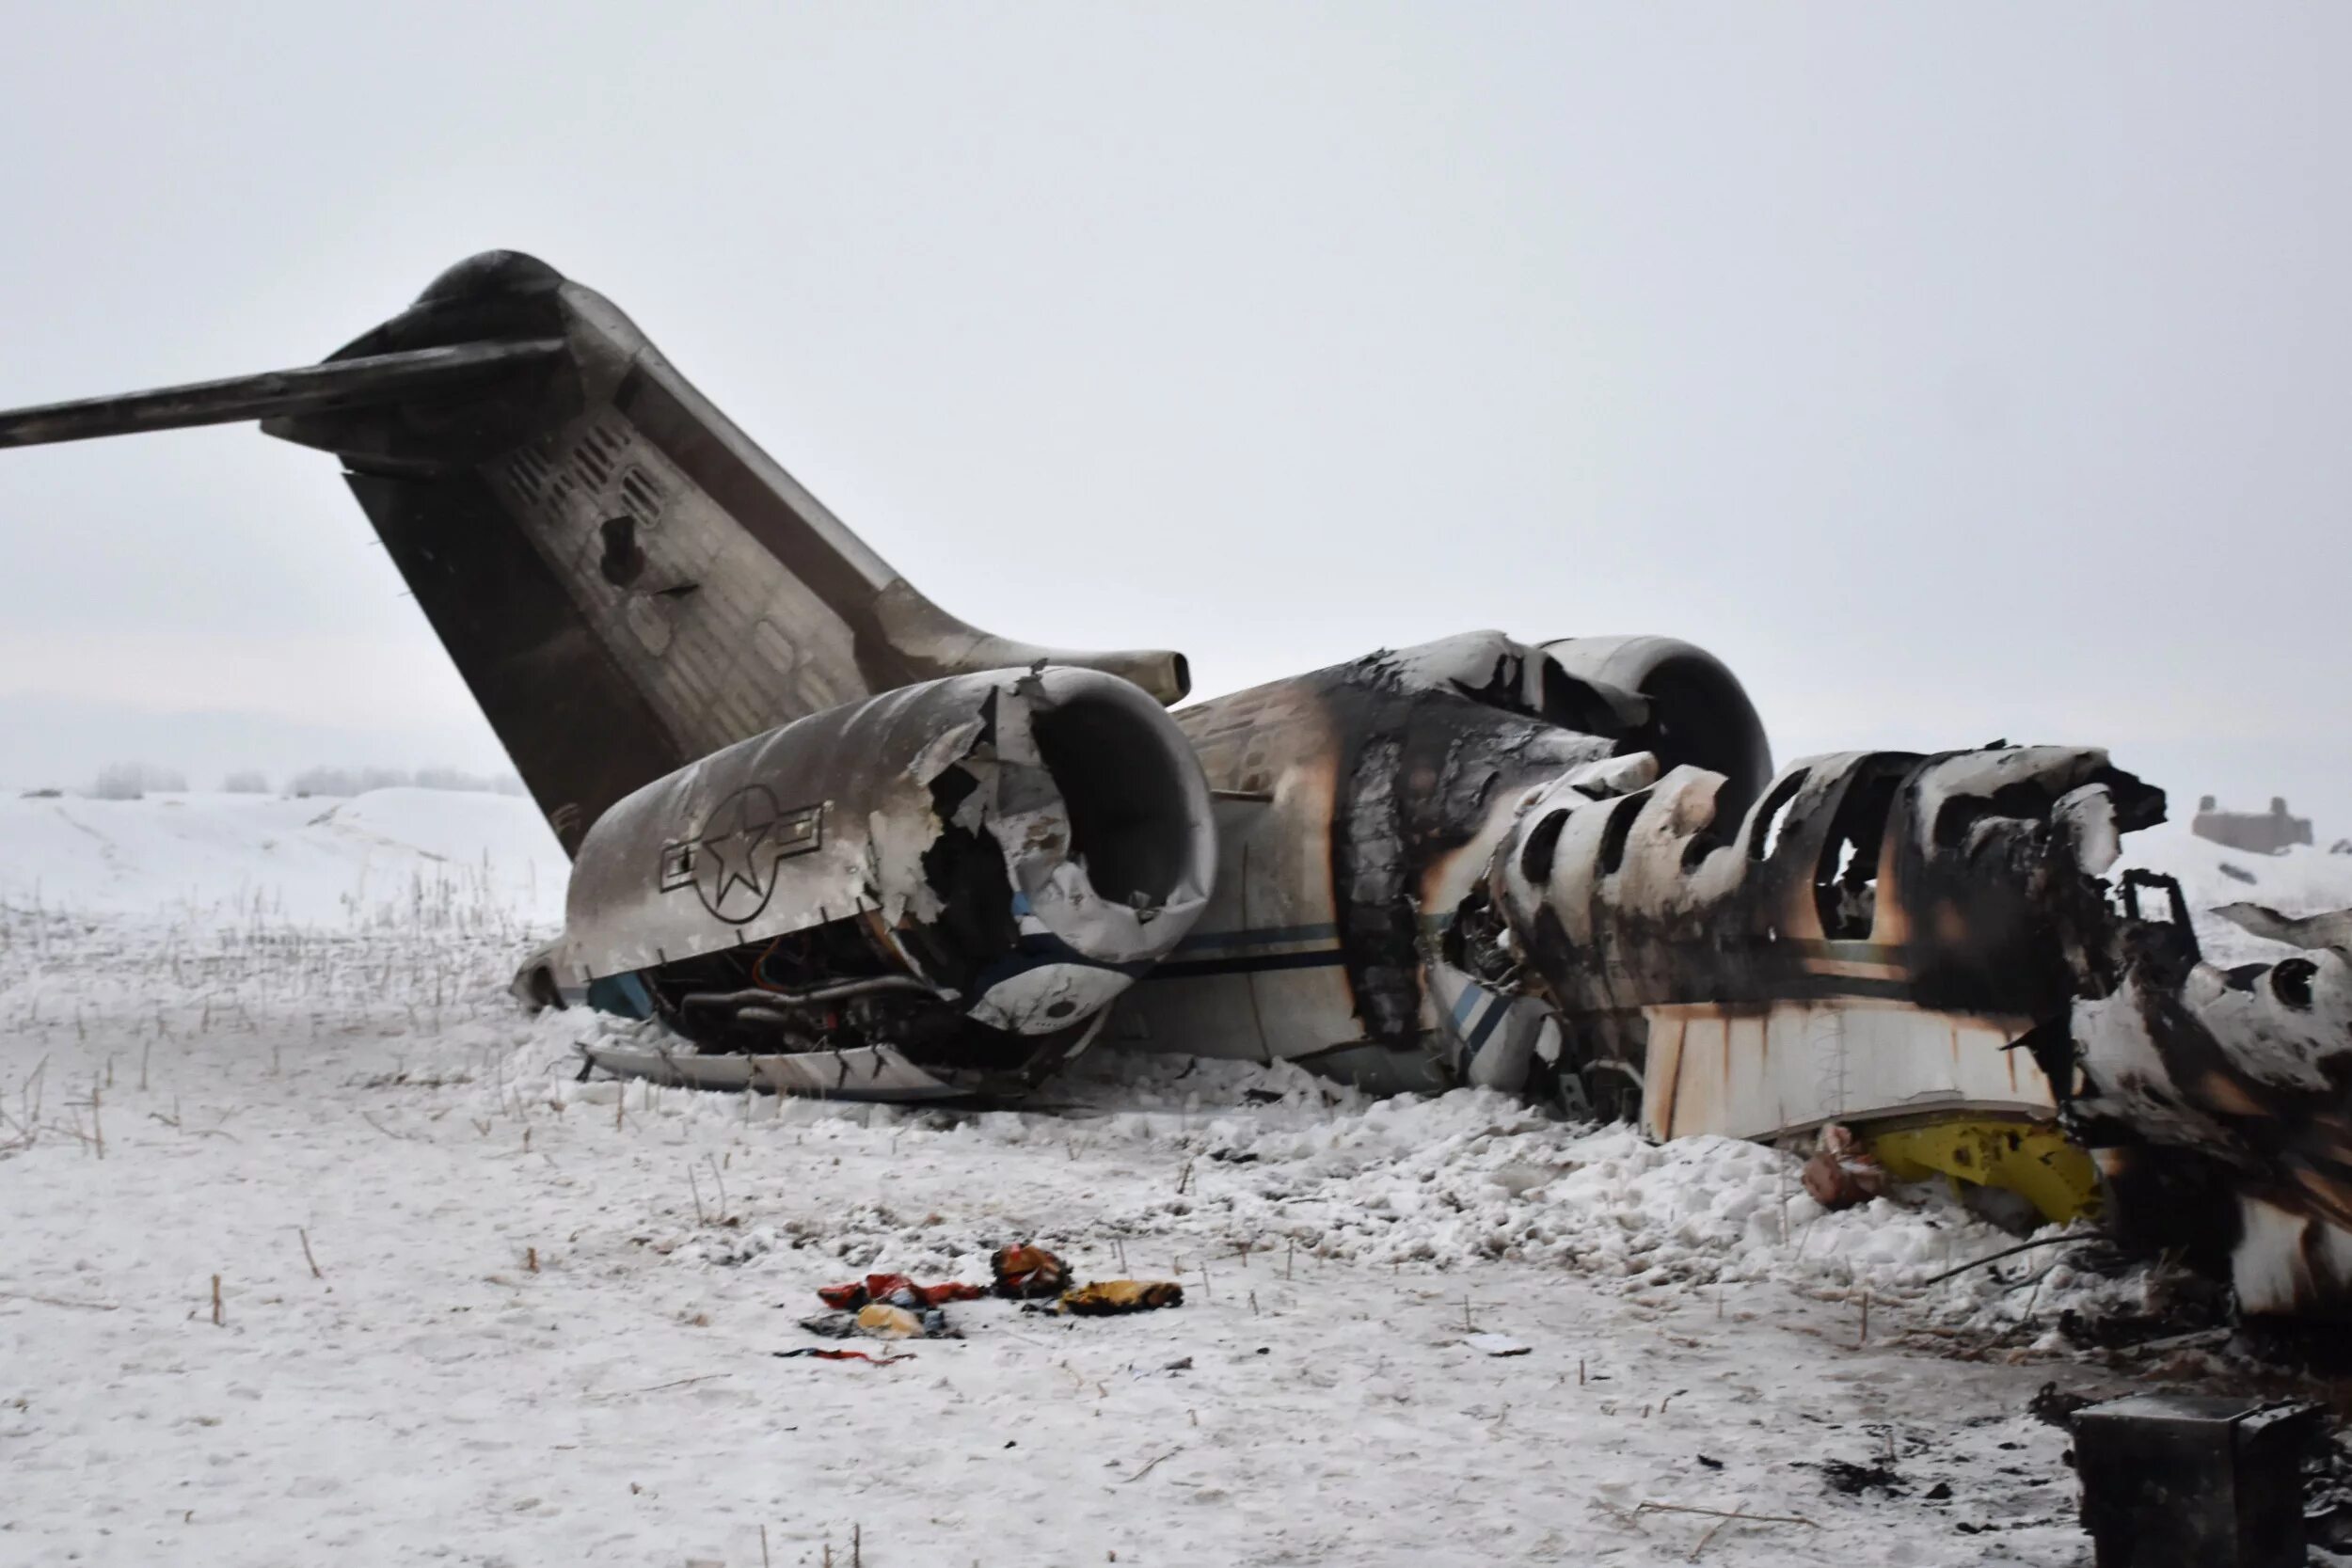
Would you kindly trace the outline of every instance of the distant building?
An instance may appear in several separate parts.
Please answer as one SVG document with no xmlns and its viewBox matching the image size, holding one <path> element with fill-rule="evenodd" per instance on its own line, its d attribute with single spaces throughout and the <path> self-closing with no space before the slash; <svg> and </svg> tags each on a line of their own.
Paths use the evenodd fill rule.
<svg viewBox="0 0 2352 1568">
<path fill-rule="evenodd" d="M 2290 816 L 2284 797 L 2273 797 L 2267 814 L 2217 810 L 2216 797 L 2208 795 L 2201 799 L 2198 813 L 2190 824 L 2193 834 L 2231 848 L 2251 853 L 2277 854 L 2295 845 L 2313 844 L 2312 820 Z"/>
</svg>

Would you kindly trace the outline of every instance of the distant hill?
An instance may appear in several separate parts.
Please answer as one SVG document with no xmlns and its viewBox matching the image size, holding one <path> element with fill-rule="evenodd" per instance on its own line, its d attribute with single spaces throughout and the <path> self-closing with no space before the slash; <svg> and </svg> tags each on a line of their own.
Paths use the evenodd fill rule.
<svg viewBox="0 0 2352 1568">
<path fill-rule="evenodd" d="M 560 924 L 568 863 L 529 799 L 490 793 L 397 788 L 335 800 L 197 792 L 114 801 L 75 797 L 0 796 L 0 898 L 89 913 L 134 915 L 257 907 L 271 918 L 318 924 L 382 917 L 429 891 L 434 897 L 485 900 L 532 925 Z"/>
</svg>

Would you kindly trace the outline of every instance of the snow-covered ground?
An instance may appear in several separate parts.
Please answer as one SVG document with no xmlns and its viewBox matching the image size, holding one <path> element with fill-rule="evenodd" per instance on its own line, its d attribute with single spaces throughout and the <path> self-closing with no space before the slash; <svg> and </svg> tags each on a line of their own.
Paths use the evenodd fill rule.
<svg viewBox="0 0 2352 1568">
<path fill-rule="evenodd" d="M 904 1113 L 573 1082 L 582 1014 L 521 1018 L 502 990 L 520 952 L 560 914 L 563 860 L 522 800 L 397 791 L 340 802 L 231 797 L 0 800 L 0 1562 L 538 1562 L 914 1563 L 2087 1562 L 2061 1433 L 2025 1410 L 2042 1383 L 2096 1395 L 2140 1384 L 2068 1350 L 2053 1327 L 2061 1307 L 2132 1301 L 2140 1278 L 2093 1279 L 2035 1254 L 1932 1286 L 1928 1276 L 2010 1243 L 1931 1191 L 1830 1215 L 1803 1196 L 1785 1156 L 1721 1140 L 1649 1148 L 1622 1130 L 1563 1126 L 1486 1093 L 1374 1102 L 1291 1072 L 1104 1058 L 1023 1113 Z M 990 1248 L 1018 1239 L 1055 1248 L 1085 1277 L 1181 1278 L 1183 1307 L 1127 1319 L 1057 1320 L 992 1300 L 949 1308 L 962 1340 L 914 1342 L 887 1366 L 790 1358 L 819 1286 L 878 1268 L 982 1281 Z M 2352 858 L 2224 856 L 2262 880 L 2226 879 L 2181 834 L 2155 847 L 2198 893 L 2306 909 L 2352 901 Z M 1891 1468 L 1894 1490 L 1834 1486 L 1837 1463 Z M 1531 1347 L 1497 1357 L 1465 1341 L 1474 1330 Z"/>
<path fill-rule="evenodd" d="M 2274 856 L 2230 849 L 2192 835 L 2185 821 L 2172 821 L 2124 837 L 2123 856 L 2112 877 L 2134 865 L 2176 876 L 2190 905 L 2198 936 L 2207 958 L 2216 963 L 2270 962 L 2293 956 L 2296 949 L 2252 936 L 2211 910 L 2241 901 L 2263 905 L 2293 916 L 2352 907 L 2352 854 L 2332 854 L 2320 847 L 2297 847 Z"/>
</svg>

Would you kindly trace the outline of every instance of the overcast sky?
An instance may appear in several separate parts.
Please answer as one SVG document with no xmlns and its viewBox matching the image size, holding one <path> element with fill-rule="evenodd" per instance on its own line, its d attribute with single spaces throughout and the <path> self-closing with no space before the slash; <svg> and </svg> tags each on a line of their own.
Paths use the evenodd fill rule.
<svg viewBox="0 0 2352 1568">
<path fill-rule="evenodd" d="M 1784 755 L 1836 745 L 2098 741 L 2176 793 L 2292 798 L 2352 833 L 2352 705 L 2339 673 L 2352 553 L 2352 8 L 2312 6 L 353 6 L 301 4 L 19 6 L 0 69 L 0 405 L 308 362 L 399 308 L 449 261 L 495 245 L 530 250 L 612 296 L 753 435 L 935 599 L 989 628 L 1051 644 L 1184 647 L 1203 694 L 1477 626 L 1527 636 L 1655 630 L 1707 644 L 1741 672 Z M 0 455 L 0 784 L 76 783 L 114 756 L 215 772 L 332 762 L 501 768 L 499 751 L 325 456 L 231 427 Z"/>
</svg>

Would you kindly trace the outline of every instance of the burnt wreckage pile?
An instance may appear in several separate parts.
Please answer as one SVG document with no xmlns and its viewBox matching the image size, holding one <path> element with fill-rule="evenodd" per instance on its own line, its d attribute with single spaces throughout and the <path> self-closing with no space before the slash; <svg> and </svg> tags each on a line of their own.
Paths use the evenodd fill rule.
<svg viewBox="0 0 2352 1568">
<path fill-rule="evenodd" d="M 2352 989 L 2341 927 L 2240 910 L 2241 923 L 2306 948 L 2282 963 L 2222 971 L 2202 960 L 2176 887 L 2111 872 L 2122 835 L 2160 818 L 2163 798 L 2090 749 L 2004 746 L 1933 755 L 1863 752 L 1772 767 L 1761 722 L 1732 673 L 1696 647 L 1654 636 L 1521 643 L 1490 632 L 1371 657 L 1168 713 L 1190 688 L 1179 653 L 1050 649 L 981 630 L 927 598 L 702 394 L 614 303 L 529 255 L 493 250 L 462 261 L 318 365 L 0 414 L 0 448 L 238 420 L 329 454 L 575 865 L 563 934 L 517 976 L 522 994 L 658 1020 L 677 1048 L 591 1048 L 592 1066 L 700 1085 L 903 1101 L 1025 1092 L 1093 1041 L 1301 1065 L 1379 1090 L 1483 1085 L 1638 1121 L 1655 1136 L 1835 1137 L 1899 1178 L 1941 1173 L 2063 1219 L 2103 1208 L 2121 1233 L 2227 1270 L 2249 1310 L 2309 1313 L 2352 1306 Z"/>
</svg>

